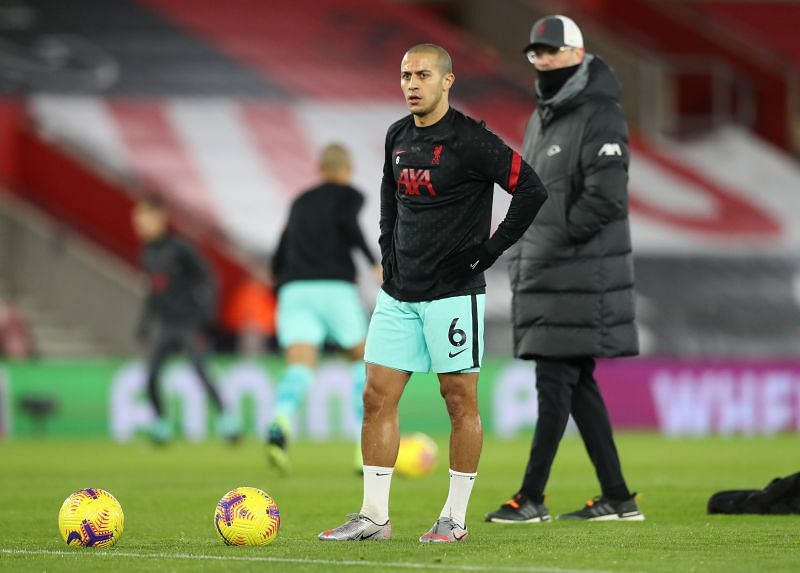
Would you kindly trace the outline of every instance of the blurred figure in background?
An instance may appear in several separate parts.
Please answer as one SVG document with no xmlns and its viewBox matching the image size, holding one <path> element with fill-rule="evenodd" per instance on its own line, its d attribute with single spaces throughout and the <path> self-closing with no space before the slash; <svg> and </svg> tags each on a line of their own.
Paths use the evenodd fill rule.
<svg viewBox="0 0 800 573">
<path fill-rule="evenodd" d="M 551 520 L 543 498 L 550 470 L 570 415 L 574 418 L 599 479 L 602 493 L 579 510 L 558 517 L 562 519 L 593 520 L 644 520 L 623 476 L 606 407 L 594 375 L 595 359 L 638 354 L 638 339 L 634 321 L 633 266 L 628 214 L 628 139 L 626 123 L 619 103 L 620 85 L 611 69 L 601 58 L 584 52 L 582 32 L 572 20 L 563 16 L 549 16 L 534 23 L 526 53 L 537 72 L 537 107 L 527 127 L 523 154 L 548 187 L 549 195 L 535 225 L 528 229 L 512 253 L 511 275 L 515 356 L 536 362 L 536 384 L 538 395 L 538 419 L 522 487 L 507 503 L 485 517 L 487 521 L 498 523 L 537 523 Z"/>
<path fill-rule="evenodd" d="M 287 224 L 274 257 L 272 267 L 278 292 L 277 328 L 279 345 L 284 351 L 287 368 L 279 380 L 275 418 L 268 432 L 268 461 L 281 472 L 289 471 L 287 447 L 290 436 L 290 421 L 313 383 L 320 348 L 326 340 L 331 340 L 344 350 L 352 364 L 353 388 L 353 404 L 359 424 L 363 415 L 362 396 L 366 374 L 363 360 L 367 321 L 356 283 L 356 269 L 352 255 L 353 248 L 361 251 L 373 267 L 374 276 L 380 283 L 382 271 L 358 224 L 358 215 L 364 203 L 364 195 L 350 185 L 353 168 L 349 152 L 343 145 L 334 142 L 322 150 L 319 163 L 322 183 L 299 196 L 292 204 Z M 357 464 L 360 470 L 360 443 L 357 449 Z"/>
<path fill-rule="evenodd" d="M 208 369 L 206 353 L 208 344 L 205 330 L 213 321 L 215 309 L 215 288 L 214 279 L 206 262 L 190 244 L 170 232 L 167 207 L 159 197 L 150 196 L 138 202 L 133 211 L 133 225 L 136 233 L 143 242 L 142 265 L 149 282 L 149 290 L 137 332 L 139 340 L 148 344 L 147 373 L 148 397 L 157 417 L 150 431 L 151 438 L 158 443 L 164 443 L 172 437 L 171 425 L 166 415 L 159 386 L 159 376 L 165 361 L 171 354 L 185 352 L 209 396 L 220 415 L 217 424 L 219 434 L 232 441 L 240 435 L 240 424 L 236 416 L 224 409 L 220 396 L 213 383 Z"/>
</svg>

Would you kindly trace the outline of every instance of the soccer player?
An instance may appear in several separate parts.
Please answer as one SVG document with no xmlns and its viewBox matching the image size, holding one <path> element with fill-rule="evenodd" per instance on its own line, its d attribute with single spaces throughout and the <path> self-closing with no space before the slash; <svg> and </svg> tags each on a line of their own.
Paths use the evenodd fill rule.
<svg viewBox="0 0 800 573">
<path fill-rule="evenodd" d="M 134 230 L 144 244 L 142 252 L 142 265 L 149 281 L 149 290 L 137 332 L 139 339 L 148 343 L 147 376 L 148 397 L 156 415 L 156 419 L 150 430 L 150 437 L 157 443 L 167 442 L 172 436 L 171 424 L 166 417 L 159 389 L 159 377 L 165 360 L 172 354 L 178 352 L 186 353 L 206 391 L 220 415 L 217 424 L 218 433 L 231 440 L 238 439 L 241 430 L 238 417 L 224 411 L 222 402 L 209 374 L 206 359 L 207 344 L 204 330 L 213 320 L 215 305 L 214 279 L 206 263 L 197 251 L 189 244 L 169 231 L 169 218 L 166 206 L 158 196 L 148 196 L 137 203 L 132 214 Z"/>
<path fill-rule="evenodd" d="M 388 506 L 390 484 L 399 444 L 398 403 L 412 372 L 436 371 L 451 422 L 449 495 L 433 527 L 419 538 L 421 542 L 459 542 L 467 536 L 466 509 L 476 475 L 482 443 L 482 431 L 477 402 L 477 385 L 482 356 L 485 291 L 484 271 L 526 231 L 548 195 L 538 177 L 519 156 L 480 123 L 450 107 L 448 97 L 455 79 L 449 54 L 437 45 L 423 44 L 412 47 L 402 58 L 400 82 L 410 115 L 392 125 L 387 132 L 381 197 L 380 242 L 384 280 L 369 327 L 365 355 L 367 369 L 362 436 L 364 495 L 360 512 L 341 526 L 318 534 L 319 539 L 337 541 L 390 539 L 391 533 Z M 513 196 L 505 219 L 490 238 L 491 208 L 495 182 Z"/>
<path fill-rule="evenodd" d="M 350 184 L 353 168 L 349 153 L 343 145 L 334 143 L 322 149 L 319 164 L 322 183 L 306 191 L 294 201 L 272 265 L 278 292 L 278 342 L 284 350 L 287 367 L 278 384 L 275 418 L 269 430 L 267 452 L 270 463 L 284 474 L 289 468 L 287 449 L 291 419 L 313 383 L 320 348 L 326 340 L 331 340 L 344 350 L 350 361 L 354 383 L 353 400 L 359 424 L 362 416 L 362 395 L 366 376 L 363 360 L 367 321 L 356 284 L 356 270 L 352 254 L 353 249 L 360 250 L 372 265 L 376 277 L 380 276 L 380 266 L 367 244 L 358 222 L 358 215 L 364 203 L 364 196 Z M 361 465 L 359 445 L 357 452 L 358 470 Z"/>
</svg>

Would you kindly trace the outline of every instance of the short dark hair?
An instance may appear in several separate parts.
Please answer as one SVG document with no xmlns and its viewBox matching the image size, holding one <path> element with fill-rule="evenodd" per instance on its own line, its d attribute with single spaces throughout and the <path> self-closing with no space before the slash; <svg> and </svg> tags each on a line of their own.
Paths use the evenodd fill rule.
<svg viewBox="0 0 800 573">
<path fill-rule="evenodd" d="M 452 60 L 450 54 L 445 49 L 438 45 L 430 43 L 421 43 L 410 48 L 406 53 L 407 54 L 431 53 L 436 55 L 439 68 L 443 75 L 446 75 L 452 73 Z"/>
</svg>

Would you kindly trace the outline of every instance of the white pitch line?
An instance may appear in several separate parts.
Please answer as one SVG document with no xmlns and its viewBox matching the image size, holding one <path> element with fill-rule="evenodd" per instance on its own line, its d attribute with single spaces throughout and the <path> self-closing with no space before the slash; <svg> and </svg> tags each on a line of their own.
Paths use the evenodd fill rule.
<svg viewBox="0 0 800 573">
<path fill-rule="evenodd" d="M 570 569 L 542 566 L 513 566 L 452 564 L 401 562 L 389 562 L 358 560 L 333 560 L 248 556 L 227 556 L 217 555 L 125 552 L 113 550 L 102 550 L 94 552 L 47 550 L 0 549 L 0 554 L 13 555 L 44 555 L 67 556 L 120 557 L 190 560 L 255 562 L 279 563 L 305 565 L 354 566 L 425 570 L 481 572 L 534 573 L 610 573 L 605 571 L 585 569 Z"/>
</svg>

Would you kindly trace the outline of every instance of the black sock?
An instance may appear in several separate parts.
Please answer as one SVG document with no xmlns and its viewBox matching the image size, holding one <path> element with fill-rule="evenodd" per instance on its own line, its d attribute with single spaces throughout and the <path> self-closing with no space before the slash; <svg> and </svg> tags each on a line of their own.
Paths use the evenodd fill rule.
<svg viewBox="0 0 800 573">
<path fill-rule="evenodd" d="M 621 484 L 623 485 L 616 486 L 603 491 L 603 496 L 609 499 L 616 501 L 626 501 L 631 499 L 632 495 L 625 484 Z"/>
<path fill-rule="evenodd" d="M 525 498 L 537 504 L 542 504 L 544 501 L 544 494 L 532 494 L 528 492 L 523 489 L 519 492 L 524 495 Z"/>
</svg>

